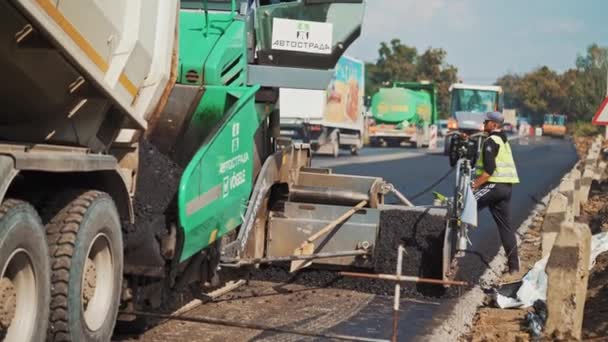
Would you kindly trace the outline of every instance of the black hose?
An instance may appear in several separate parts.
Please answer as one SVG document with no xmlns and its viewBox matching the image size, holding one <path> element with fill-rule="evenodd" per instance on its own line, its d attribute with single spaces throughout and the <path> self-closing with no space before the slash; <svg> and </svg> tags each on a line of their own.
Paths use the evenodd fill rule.
<svg viewBox="0 0 608 342">
<path fill-rule="evenodd" d="M 441 183 L 454 172 L 455 168 L 451 168 L 445 175 L 440 178 L 435 182 L 426 188 L 422 191 L 409 198 L 407 198 L 411 201 L 413 201 L 422 196 L 433 190 L 437 185 Z"/>
</svg>

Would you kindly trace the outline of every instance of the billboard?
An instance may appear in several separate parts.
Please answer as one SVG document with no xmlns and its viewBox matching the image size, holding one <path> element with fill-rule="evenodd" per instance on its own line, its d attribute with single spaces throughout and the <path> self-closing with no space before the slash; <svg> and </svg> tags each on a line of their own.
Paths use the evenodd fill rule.
<svg viewBox="0 0 608 342">
<path fill-rule="evenodd" d="M 360 61 L 344 56 L 339 59 L 335 71 L 327 91 L 327 94 L 324 119 L 326 123 L 351 126 L 362 121 L 362 113 L 364 90 L 364 64 Z"/>
</svg>

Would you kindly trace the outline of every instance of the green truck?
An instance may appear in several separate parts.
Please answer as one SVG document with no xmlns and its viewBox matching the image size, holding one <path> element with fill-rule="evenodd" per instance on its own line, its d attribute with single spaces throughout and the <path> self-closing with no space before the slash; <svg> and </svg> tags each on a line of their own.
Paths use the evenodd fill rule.
<svg viewBox="0 0 608 342">
<path fill-rule="evenodd" d="M 338 59 L 360 34 L 364 10 L 363 0 L 318 0 L 288 1 L 187 0 L 135 1 L 111 6 L 98 1 L 7 0 L 0 4 L 0 69 L 6 80 L 0 90 L 3 113 L 0 122 L 0 291 L 2 302 L 0 336 L 10 341 L 109 341 L 117 319 L 134 325 L 140 321 L 134 312 L 168 308 L 178 292 L 195 288 L 207 292 L 221 285 L 232 269 L 271 261 L 310 258 L 320 263 L 353 267 L 373 267 L 374 250 L 379 234 L 379 215 L 388 186 L 381 178 L 342 175 L 310 167 L 310 147 L 280 139 L 278 88 L 326 90 Z M 340 230 L 323 236 L 313 256 L 294 256 L 294 251 L 306 240 L 357 204 L 366 208 L 342 223 Z M 435 118 L 434 105 L 425 112 Z"/>
<path fill-rule="evenodd" d="M 371 146 L 400 146 L 404 143 L 410 143 L 416 147 L 429 146 L 432 130 L 432 126 L 436 125 L 438 117 L 437 106 L 437 91 L 435 83 L 425 82 L 395 82 L 391 88 L 382 88 L 373 96 L 371 105 L 372 119 L 368 126 L 368 135 Z"/>
</svg>

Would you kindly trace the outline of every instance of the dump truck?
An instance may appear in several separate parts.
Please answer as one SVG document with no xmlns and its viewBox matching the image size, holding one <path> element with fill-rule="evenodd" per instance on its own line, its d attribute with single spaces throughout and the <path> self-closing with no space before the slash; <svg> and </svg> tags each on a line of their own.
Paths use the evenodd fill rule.
<svg viewBox="0 0 608 342">
<path fill-rule="evenodd" d="M 363 62 L 348 56 L 342 56 L 337 63 L 332 79 L 327 90 L 317 90 L 284 88 L 280 89 L 279 101 L 281 129 L 281 135 L 290 138 L 294 141 L 299 141 L 311 144 L 312 150 L 317 153 L 328 154 L 338 157 L 340 150 L 346 150 L 355 156 L 363 146 L 364 126 L 364 112 L 363 99 L 365 74 Z"/>
<path fill-rule="evenodd" d="M 430 139 L 430 126 L 436 124 L 438 117 L 436 84 L 429 82 L 395 82 L 391 88 L 381 88 L 371 99 L 371 110 L 373 118 L 370 122 L 368 129 L 369 142 L 373 146 L 400 146 L 404 143 L 409 143 L 416 147 L 428 146 Z"/>
<path fill-rule="evenodd" d="M 448 135 L 444 141 L 444 154 L 449 155 L 453 145 L 451 138 L 450 133 L 464 133 L 469 135 L 482 132 L 485 113 L 492 111 L 503 112 L 503 88 L 499 86 L 473 85 L 457 83 L 450 86 L 450 115 L 448 121 Z"/>
<path fill-rule="evenodd" d="M 563 138 L 566 136 L 567 130 L 566 124 L 567 116 L 562 114 L 546 114 L 544 117 L 544 122 L 542 128 L 542 134 L 545 136 Z"/>
<path fill-rule="evenodd" d="M 364 8 L 362 0 L 287 1 L 186 0 L 94 1 L 8 0 L 0 4 L 0 67 L 5 78 L 0 94 L 3 113 L 0 126 L 0 304 L 0 335 L 8 341 L 109 341 L 117 320 L 135 325 L 139 318 L 135 312 L 165 308 L 180 290 L 198 288 L 198 295 L 222 285 L 226 269 L 278 260 L 302 260 L 346 267 L 373 267 L 373 256 L 379 233 L 379 217 L 385 195 L 395 190 L 380 178 L 348 176 L 310 167 L 310 147 L 280 138 L 278 95 L 279 88 L 326 90 L 338 59 L 360 34 Z M 323 241 L 311 252 L 295 253 L 314 234 Z M 319 235 L 340 216 L 340 230 Z"/>
</svg>

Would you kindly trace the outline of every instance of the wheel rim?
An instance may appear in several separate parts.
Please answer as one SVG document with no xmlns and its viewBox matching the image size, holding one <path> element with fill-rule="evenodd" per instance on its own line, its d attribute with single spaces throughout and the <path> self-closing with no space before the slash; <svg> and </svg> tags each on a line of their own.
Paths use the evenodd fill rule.
<svg viewBox="0 0 608 342">
<path fill-rule="evenodd" d="M 100 232 L 92 241 L 85 262 L 82 280 L 82 288 L 81 295 L 82 309 L 87 327 L 92 331 L 96 331 L 103 325 L 106 320 L 114 299 L 113 297 L 115 280 L 114 269 L 114 262 L 108 237 L 104 234 Z"/>
<path fill-rule="evenodd" d="M 4 267 L 0 281 L 0 296 L 1 326 L 0 331 L 5 332 L 6 336 L 0 336 L 6 341 L 26 341 L 31 339 L 37 321 L 38 303 L 36 275 L 34 267 L 29 254 L 25 249 L 17 249 L 12 253 Z"/>
</svg>

